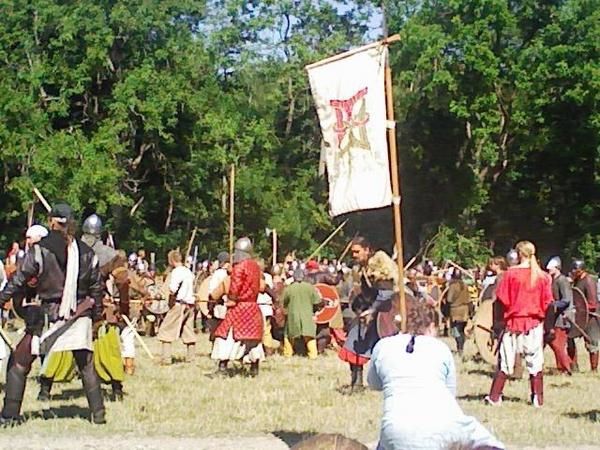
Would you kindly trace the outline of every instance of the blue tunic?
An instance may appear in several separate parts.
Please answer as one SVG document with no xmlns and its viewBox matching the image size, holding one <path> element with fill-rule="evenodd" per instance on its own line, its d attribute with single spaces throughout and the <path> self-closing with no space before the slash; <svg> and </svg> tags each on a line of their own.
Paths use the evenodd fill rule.
<svg viewBox="0 0 600 450">
<path fill-rule="evenodd" d="M 456 377 L 454 362 L 449 348 L 442 342 L 433 337 L 417 335 L 412 354 L 405 351 L 411 337 L 405 333 L 379 340 L 373 351 L 368 378 L 369 385 L 374 389 L 383 391 L 384 400 L 379 449 L 383 450 L 418 449 L 445 449 L 451 446 L 463 446 L 468 448 L 484 446 L 503 449 L 504 445 L 485 429 L 475 418 L 465 415 L 455 399 Z"/>
</svg>

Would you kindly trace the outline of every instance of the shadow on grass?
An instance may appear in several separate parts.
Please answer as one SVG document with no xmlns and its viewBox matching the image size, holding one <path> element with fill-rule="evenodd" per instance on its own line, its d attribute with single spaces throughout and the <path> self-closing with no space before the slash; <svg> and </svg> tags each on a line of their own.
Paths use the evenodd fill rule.
<svg viewBox="0 0 600 450">
<path fill-rule="evenodd" d="M 571 412 L 563 414 L 563 416 L 575 419 L 585 419 L 591 422 L 600 422 L 600 410 L 589 410 L 591 411 L 579 412 Z"/>
<path fill-rule="evenodd" d="M 319 433 L 313 432 L 303 432 L 281 431 L 276 431 L 272 433 L 272 434 L 284 442 L 289 448 L 304 440 L 314 436 Z"/>
<path fill-rule="evenodd" d="M 467 369 L 467 374 L 472 375 L 485 375 L 486 377 L 490 377 L 494 375 L 494 372 L 490 370 L 482 369 Z"/>
<path fill-rule="evenodd" d="M 22 423 L 35 419 L 53 420 L 54 419 L 66 419 L 81 418 L 87 420 L 89 419 L 90 413 L 90 409 L 74 405 L 61 405 L 63 406 L 54 407 L 42 410 L 24 414 L 22 418 Z"/>
<path fill-rule="evenodd" d="M 61 392 L 58 394 L 52 394 L 52 399 L 55 400 L 70 400 L 82 397 L 84 396 L 84 393 L 82 388 L 78 388 L 80 389 L 66 389 Z"/>
<path fill-rule="evenodd" d="M 455 397 L 459 400 L 479 402 L 483 403 L 485 395 L 479 394 L 466 394 Z M 503 402 L 516 403 L 528 403 L 525 399 L 518 397 L 504 396 L 503 394 L 502 398 Z"/>
</svg>

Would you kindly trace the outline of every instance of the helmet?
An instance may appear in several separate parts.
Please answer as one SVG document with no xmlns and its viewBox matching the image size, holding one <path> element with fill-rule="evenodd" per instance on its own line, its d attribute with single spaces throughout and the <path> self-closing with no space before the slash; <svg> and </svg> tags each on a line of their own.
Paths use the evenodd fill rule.
<svg viewBox="0 0 600 450">
<path fill-rule="evenodd" d="M 102 234 L 102 222 L 99 216 L 94 213 L 87 218 L 85 220 L 82 227 L 82 231 L 87 234 L 96 235 L 96 236 Z"/>
<path fill-rule="evenodd" d="M 230 257 L 228 252 L 223 251 L 217 254 L 217 260 L 219 263 L 221 265 L 229 261 Z"/>
<path fill-rule="evenodd" d="M 585 270 L 586 268 L 585 263 L 582 259 L 578 258 L 576 259 L 574 259 L 571 266 L 571 270 L 574 271 L 581 270 Z"/>
<path fill-rule="evenodd" d="M 555 268 L 560 270 L 562 267 L 562 263 L 560 257 L 557 256 L 553 256 L 548 262 L 545 269 L 549 270 Z"/>
<path fill-rule="evenodd" d="M 234 249 L 233 262 L 238 263 L 252 257 L 253 245 L 251 241 L 248 237 L 242 237 L 236 241 L 234 245 Z"/>
<path fill-rule="evenodd" d="M 514 266 L 518 264 L 519 262 L 519 257 L 518 253 L 515 249 L 511 249 L 507 254 L 506 256 L 507 264 L 510 266 Z"/>
</svg>

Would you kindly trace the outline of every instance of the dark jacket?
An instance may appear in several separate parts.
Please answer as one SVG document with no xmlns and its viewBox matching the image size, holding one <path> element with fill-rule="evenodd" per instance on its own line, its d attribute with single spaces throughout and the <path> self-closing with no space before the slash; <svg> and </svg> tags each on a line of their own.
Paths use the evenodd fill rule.
<svg viewBox="0 0 600 450">
<path fill-rule="evenodd" d="M 552 306 L 557 317 L 554 327 L 569 329 L 571 324 L 567 318 L 574 319 L 573 300 L 573 295 L 571 283 L 565 275 L 561 274 L 552 281 L 552 289 L 554 301 Z"/>
<path fill-rule="evenodd" d="M 60 233 L 52 231 L 47 237 L 43 239 L 28 252 L 20 268 L 0 294 L 0 305 L 2 305 L 15 295 L 23 293 L 29 281 L 37 278 L 36 291 L 42 302 L 49 302 L 60 303 L 64 288 L 66 269 L 66 253 L 67 245 L 65 240 Z M 101 317 L 103 291 L 97 259 L 92 249 L 87 245 L 79 240 L 77 240 L 79 251 L 79 268 L 77 292 L 78 303 L 89 297 L 95 300 L 95 307 L 91 314 L 92 318 L 97 319 Z"/>
</svg>

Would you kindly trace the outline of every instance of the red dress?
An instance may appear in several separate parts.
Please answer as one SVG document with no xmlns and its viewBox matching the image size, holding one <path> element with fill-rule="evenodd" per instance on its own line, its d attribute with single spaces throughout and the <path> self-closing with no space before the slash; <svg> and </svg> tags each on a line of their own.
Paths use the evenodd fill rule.
<svg viewBox="0 0 600 450">
<path fill-rule="evenodd" d="M 532 286 L 530 282 L 530 276 L 531 272 L 529 268 L 514 267 L 506 271 L 499 284 L 496 293 L 497 298 L 504 307 L 504 318 L 508 331 L 515 333 L 525 333 L 544 321 L 546 311 L 553 298 L 550 276 L 543 272 Z"/>
<path fill-rule="evenodd" d="M 257 299 L 260 289 L 260 283 L 262 272 L 256 261 L 249 259 L 234 265 L 231 275 L 231 282 L 228 297 L 232 300 L 236 301 L 236 305 L 228 309 L 224 319 L 215 330 L 215 336 L 221 338 L 226 339 L 231 327 L 233 331 L 233 337 L 235 341 L 244 340 L 262 340 L 263 332 L 263 316 L 257 303 Z"/>
</svg>

